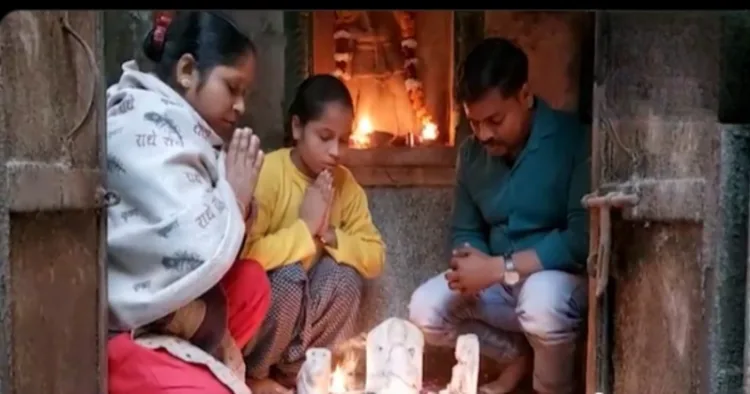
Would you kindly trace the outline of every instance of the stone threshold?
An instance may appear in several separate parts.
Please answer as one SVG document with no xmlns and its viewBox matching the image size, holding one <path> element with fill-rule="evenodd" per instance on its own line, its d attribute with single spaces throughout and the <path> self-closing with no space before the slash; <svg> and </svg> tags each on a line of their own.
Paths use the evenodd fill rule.
<svg viewBox="0 0 750 394">
<path fill-rule="evenodd" d="M 367 187 L 383 186 L 392 187 L 417 187 L 421 186 L 434 187 L 441 187 L 452 186 L 455 181 L 456 148 L 443 146 L 419 146 L 415 147 L 384 147 L 365 149 L 359 149 L 345 148 L 342 154 L 341 163 L 349 169 L 361 185 Z"/>
</svg>

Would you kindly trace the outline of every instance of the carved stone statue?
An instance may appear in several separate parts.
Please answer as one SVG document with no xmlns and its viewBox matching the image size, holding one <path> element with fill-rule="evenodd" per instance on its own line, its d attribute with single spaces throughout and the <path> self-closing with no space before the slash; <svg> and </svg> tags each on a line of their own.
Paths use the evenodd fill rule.
<svg viewBox="0 0 750 394">
<path fill-rule="evenodd" d="M 415 394 L 419 393 L 422 387 L 422 369 L 424 340 L 423 335 L 419 329 L 411 323 L 405 320 L 391 317 L 372 330 L 367 336 L 367 374 L 365 391 L 369 393 L 383 394 L 392 393 Z"/>
<path fill-rule="evenodd" d="M 457 341 L 455 353 L 457 364 L 453 367 L 451 380 L 446 389 L 441 390 L 440 394 L 477 394 L 478 386 L 479 360 L 480 355 L 479 350 L 479 342 L 477 336 L 473 334 L 467 334 L 459 337 Z"/>
<path fill-rule="evenodd" d="M 331 351 L 321 348 L 313 348 L 306 351 L 306 358 L 300 370 L 297 380 L 297 394 L 329 394 L 329 390 L 331 379 Z"/>
<path fill-rule="evenodd" d="M 366 372 L 366 349 L 367 333 L 362 333 L 338 344 L 332 351 L 332 355 L 333 365 L 343 373 L 343 384 L 346 389 L 355 391 L 363 389 L 364 379 Z"/>
</svg>

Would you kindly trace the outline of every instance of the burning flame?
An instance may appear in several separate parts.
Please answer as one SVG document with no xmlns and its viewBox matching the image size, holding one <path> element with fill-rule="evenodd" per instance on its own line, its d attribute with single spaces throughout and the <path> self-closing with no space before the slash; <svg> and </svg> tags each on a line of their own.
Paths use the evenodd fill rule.
<svg viewBox="0 0 750 394">
<path fill-rule="evenodd" d="M 370 134 L 372 134 L 374 130 L 371 122 L 367 116 L 362 116 L 360 119 L 356 128 L 350 137 L 350 141 L 353 147 L 358 148 L 365 148 L 369 146 L 370 142 Z"/>
<path fill-rule="evenodd" d="M 362 115 L 359 120 L 357 126 L 350 136 L 349 140 L 352 147 L 359 149 L 368 148 L 371 144 L 370 138 L 374 130 L 372 123 L 367 115 Z M 423 128 L 417 137 L 419 141 L 426 142 L 437 140 L 439 134 L 436 124 L 429 120 L 425 119 L 423 122 Z"/>
<path fill-rule="evenodd" d="M 426 121 L 421 132 L 420 138 L 424 141 L 432 141 L 438 138 L 438 134 L 437 125 L 430 121 Z"/>
<path fill-rule="evenodd" d="M 347 391 L 346 384 L 346 373 L 340 365 L 337 365 L 331 377 L 331 382 L 329 390 L 330 393 L 344 393 Z"/>
</svg>

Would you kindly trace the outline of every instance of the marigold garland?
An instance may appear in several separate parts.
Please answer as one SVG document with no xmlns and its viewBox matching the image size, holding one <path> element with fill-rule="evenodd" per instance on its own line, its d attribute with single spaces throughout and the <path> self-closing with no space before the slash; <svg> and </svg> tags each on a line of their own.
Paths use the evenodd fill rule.
<svg viewBox="0 0 750 394">
<path fill-rule="evenodd" d="M 334 34 L 334 54 L 335 68 L 333 75 L 345 81 L 351 80 L 351 75 L 350 71 L 354 48 L 354 38 L 350 31 L 352 25 L 359 16 L 359 11 L 335 11 Z"/>
</svg>

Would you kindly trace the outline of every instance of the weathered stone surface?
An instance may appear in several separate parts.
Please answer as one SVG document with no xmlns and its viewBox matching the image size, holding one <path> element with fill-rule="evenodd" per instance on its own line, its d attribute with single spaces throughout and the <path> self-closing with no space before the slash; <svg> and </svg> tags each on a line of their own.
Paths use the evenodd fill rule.
<svg viewBox="0 0 750 394">
<path fill-rule="evenodd" d="M 591 20 L 585 12 L 551 12 L 531 11 L 527 12 L 509 11 L 486 11 L 485 16 L 485 29 L 487 37 L 503 37 L 514 41 L 526 51 L 529 61 L 529 83 L 533 92 L 539 95 L 556 108 L 573 111 L 578 110 L 580 89 L 581 53 L 584 34 Z"/>
<path fill-rule="evenodd" d="M 717 118 L 719 71 L 719 14 L 693 13 L 613 13 L 607 13 L 598 40 L 597 62 L 600 66 L 594 101 L 597 106 L 594 132 L 600 148 L 594 153 L 603 165 L 598 175 L 602 182 L 623 182 L 640 179 L 650 179 L 657 182 L 691 179 L 706 179 L 706 194 L 691 196 L 702 200 L 689 203 L 704 207 L 705 219 L 711 219 L 715 212 L 718 189 L 711 174 L 718 161 L 719 136 Z M 614 229 L 614 304 L 613 340 L 614 392 L 635 393 L 679 393 L 696 392 L 703 383 L 700 378 L 707 358 L 703 344 L 706 297 L 707 271 L 714 262 L 712 244 L 703 244 L 715 238 L 706 223 L 690 224 L 674 220 L 656 222 L 642 217 L 633 222 L 619 222 Z M 661 336 L 643 335 L 659 331 Z M 719 392 L 736 392 L 726 387 Z"/>
<path fill-rule="evenodd" d="M 121 65 L 125 60 L 135 59 L 141 64 L 149 64 L 142 50 L 142 44 L 145 37 L 152 25 L 151 11 L 145 10 L 104 10 L 103 14 L 104 24 L 104 51 L 105 73 L 107 86 L 113 84 L 118 80 L 121 73 Z"/>
<path fill-rule="evenodd" d="M 449 188 L 374 188 L 367 190 L 368 197 L 373 219 L 380 231 L 387 246 L 386 268 L 382 276 L 368 284 L 367 293 L 360 316 L 363 328 L 370 328 L 389 316 L 408 317 L 407 309 L 411 294 L 416 287 L 429 278 L 447 269 L 449 261 L 449 223 L 453 191 Z"/>
<path fill-rule="evenodd" d="M 710 357 L 707 369 L 709 393 L 739 392 L 743 380 L 741 364 L 745 364 L 744 388 L 746 392 L 750 389 L 748 367 L 750 360 L 748 356 L 750 330 L 748 326 L 747 293 L 748 243 L 750 200 L 750 125 L 721 125 L 720 148 L 716 154 L 717 158 L 710 190 L 715 190 L 708 206 L 712 214 L 706 215 L 704 250 L 707 256 L 707 262 L 712 268 L 707 279 L 707 289 L 709 310 L 706 322 Z M 744 314 L 738 313 L 744 304 L 746 309 Z M 745 351 L 743 356 L 743 338 Z"/>
<path fill-rule="evenodd" d="M 106 391 L 106 315 L 103 232 L 106 221 L 102 220 L 101 211 L 90 206 L 72 210 L 67 203 L 52 211 L 25 213 L 9 212 L 6 164 L 22 162 L 32 166 L 59 167 L 62 171 L 97 170 L 102 156 L 101 142 L 103 118 L 101 90 L 92 67 L 102 68 L 101 18 L 98 11 L 14 11 L 0 21 L 0 152 L 0 279 L 0 392 L 48 394 L 98 393 Z M 93 107 L 73 139 L 66 138 L 75 124 L 85 115 L 92 99 Z M 81 43 L 62 28 L 64 19 L 81 38 Z M 100 180 L 92 176 L 84 187 L 92 187 Z M 87 46 L 94 53 L 94 60 L 87 56 Z M 50 190 L 40 189 L 36 193 L 45 194 Z M 53 190 L 61 185 L 50 185 Z"/>
<path fill-rule="evenodd" d="M 285 60 L 284 53 L 285 41 L 283 25 L 283 11 L 263 10 L 225 10 L 232 13 L 241 29 L 249 34 L 257 49 L 256 78 L 252 91 L 247 101 L 247 111 L 242 121 L 250 125 L 259 136 L 264 150 L 268 151 L 282 145 L 283 129 L 286 116 L 286 110 L 283 106 L 284 96 L 284 76 Z"/>
<path fill-rule="evenodd" d="M 615 372 L 615 391 L 629 393 L 691 393 L 695 383 L 692 373 L 697 364 L 698 339 L 696 335 L 701 317 L 701 309 L 692 306 L 701 304 L 699 259 L 701 236 L 701 226 L 689 225 L 627 223 L 617 228 L 616 273 L 615 296 L 617 312 L 613 326 L 615 339 L 613 353 Z M 661 335 L 647 335 L 647 331 Z"/>
<path fill-rule="evenodd" d="M 750 100 L 746 100 L 750 95 L 750 75 L 747 71 L 750 67 L 750 42 L 746 38 L 750 33 L 750 12 L 733 10 L 722 13 L 721 56 L 721 70 L 720 99 L 718 112 L 719 120 L 726 124 L 750 124 Z"/>
</svg>

